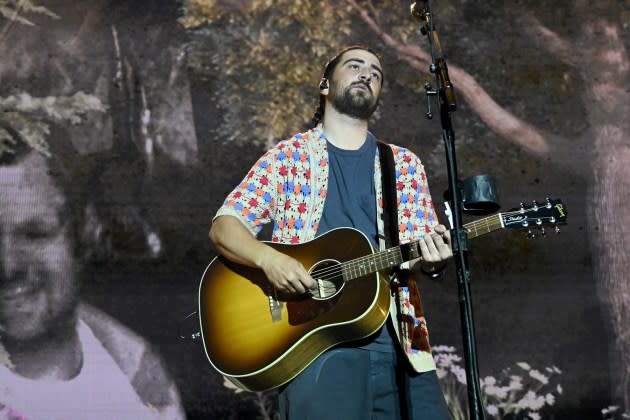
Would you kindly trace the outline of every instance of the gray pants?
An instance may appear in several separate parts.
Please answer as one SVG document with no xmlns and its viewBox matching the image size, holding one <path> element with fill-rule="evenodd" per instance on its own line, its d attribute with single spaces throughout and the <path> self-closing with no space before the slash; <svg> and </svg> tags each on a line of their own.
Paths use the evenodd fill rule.
<svg viewBox="0 0 630 420">
<path fill-rule="evenodd" d="M 280 390 L 279 405 L 282 420 L 320 420 L 324 419 L 365 420 L 381 419 L 386 420 L 404 419 L 423 420 L 451 420 L 435 371 L 419 374 L 410 372 L 407 361 L 395 352 L 392 345 L 392 352 L 380 352 L 357 348 L 336 348 L 323 354 L 292 381 Z"/>
</svg>

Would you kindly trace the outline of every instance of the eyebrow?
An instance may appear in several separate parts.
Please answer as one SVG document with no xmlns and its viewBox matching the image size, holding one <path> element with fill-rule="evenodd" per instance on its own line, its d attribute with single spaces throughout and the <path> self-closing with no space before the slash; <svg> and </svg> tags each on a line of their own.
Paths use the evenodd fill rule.
<svg viewBox="0 0 630 420">
<path fill-rule="evenodd" d="M 343 65 L 344 65 L 350 62 L 357 62 L 363 64 L 367 63 L 366 62 L 365 60 L 357 58 L 350 58 L 345 61 L 344 61 Z M 379 72 L 380 74 L 381 80 L 383 77 L 383 73 L 381 69 L 377 65 L 373 64 L 372 63 L 371 67 Z"/>
<path fill-rule="evenodd" d="M 49 214 L 47 213 L 35 215 L 27 215 L 22 219 L 17 220 L 21 228 L 40 229 L 48 228 L 52 229 L 56 229 L 65 225 L 64 221 L 59 214 L 55 213 Z"/>
</svg>

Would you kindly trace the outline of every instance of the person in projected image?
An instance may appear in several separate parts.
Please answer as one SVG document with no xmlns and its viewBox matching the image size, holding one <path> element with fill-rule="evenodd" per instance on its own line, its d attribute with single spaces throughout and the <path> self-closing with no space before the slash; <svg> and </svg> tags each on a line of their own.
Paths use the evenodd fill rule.
<svg viewBox="0 0 630 420">
<path fill-rule="evenodd" d="M 0 154 L 0 418 L 44 419 L 182 419 L 184 415 L 176 386 L 162 365 L 161 360 L 144 339 L 106 314 L 80 300 L 80 281 L 83 255 L 95 246 L 98 232 L 82 183 L 71 168 L 80 162 L 68 146 L 63 150 L 53 150 L 49 158 L 19 140 L 11 153 Z"/>
</svg>

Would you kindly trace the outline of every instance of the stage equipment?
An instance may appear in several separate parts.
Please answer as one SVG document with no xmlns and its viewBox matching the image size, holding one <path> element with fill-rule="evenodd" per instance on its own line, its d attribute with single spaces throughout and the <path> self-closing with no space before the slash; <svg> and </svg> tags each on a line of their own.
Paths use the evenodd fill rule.
<svg viewBox="0 0 630 420">
<path fill-rule="evenodd" d="M 431 98 L 437 97 L 442 128 L 442 133 L 445 146 L 450 196 L 450 212 L 452 228 L 451 233 L 453 251 L 456 268 L 464 349 L 464 355 L 466 371 L 468 403 L 470 419 L 486 419 L 481 396 L 476 348 L 470 279 L 467 257 L 468 245 L 466 230 L 462 227 L 462 212 L 464 204 L 461 192 L 461 184 L 458 180 L 455 149 L 455 137 L 450 114 L 457 109 L 454 87 L 449 78 L 448 67 L 444 57 L 437 32 L 434 23 L 430 0 L 425 0 L 420 2 L 414 2 L 411 6 L 411 14 L 419 24 L 421 33 L 428 38 L 432 60 L 428 70 L 435 75 L 436 88 L 427 83 L 424 87 L 427 99 L 427 108 L 426 117 L 431 119 L 433 115 L 431 109 Z"/>
</svg>

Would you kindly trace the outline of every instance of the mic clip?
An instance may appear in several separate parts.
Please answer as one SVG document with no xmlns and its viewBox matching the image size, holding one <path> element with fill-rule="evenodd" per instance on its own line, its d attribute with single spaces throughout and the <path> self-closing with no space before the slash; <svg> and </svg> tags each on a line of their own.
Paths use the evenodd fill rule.
<svg viewBox="0 0 630 420">
<path fill-rule="evenodd" d="M 424 87 L 426 95 L 427 105 L 427 110 L 426 115 L 427 119 L 432 119 L 433 115 L 431 109 L 431 102 L 430 97 L 435 96 L 437 96 L 437 92 L 429 83 L 425 83 Z"/>
</svg>

